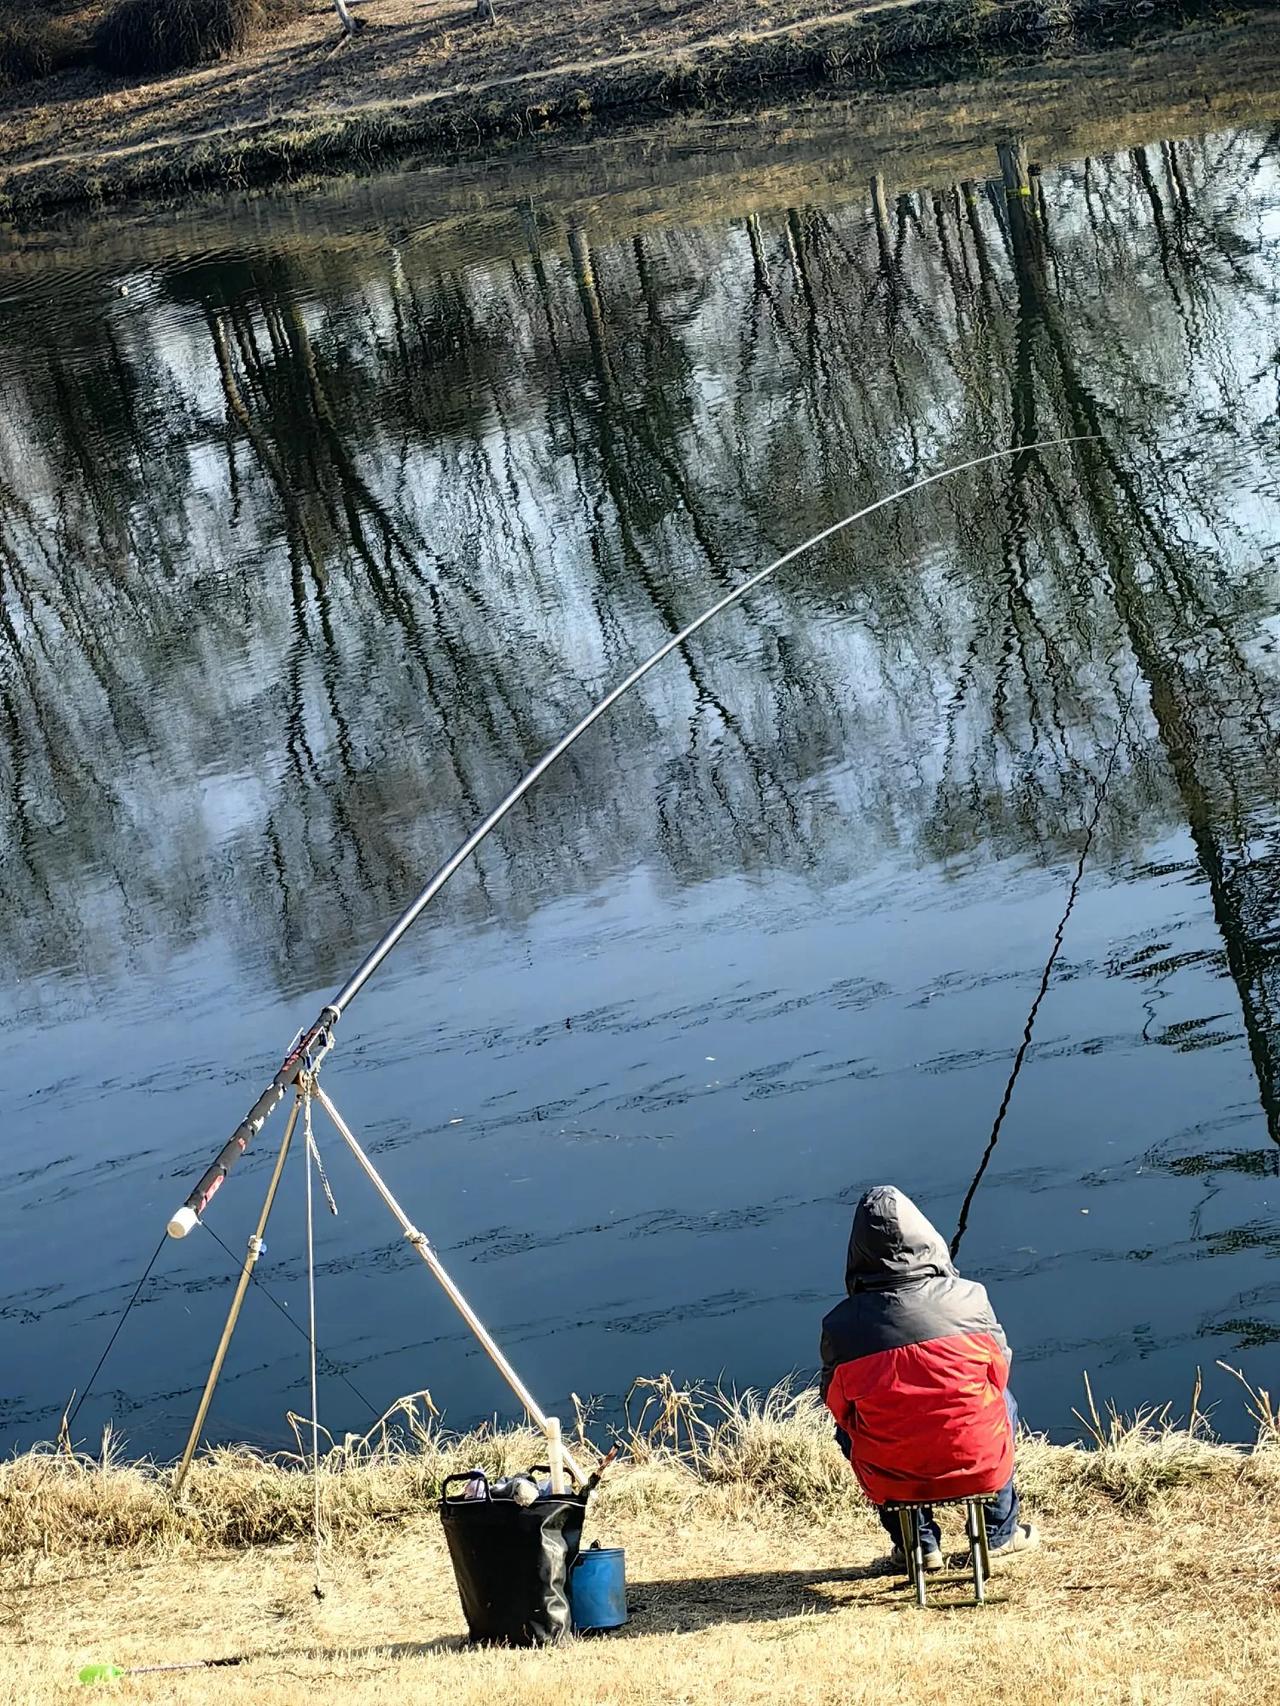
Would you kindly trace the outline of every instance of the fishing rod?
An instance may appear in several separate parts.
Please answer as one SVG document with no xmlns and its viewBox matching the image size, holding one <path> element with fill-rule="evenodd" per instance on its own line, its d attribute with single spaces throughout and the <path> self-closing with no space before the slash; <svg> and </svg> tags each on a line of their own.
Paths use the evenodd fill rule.
<svg viewBox="0 0 1280 1706">
<path fill-rule="evenodd" d="M 532 766 L 438 870 L 320 1013 L 312 1025 L 298 1035 L 273 1079 L 240 1123 L 183 1204 L 169 1220 L 167 1229 L 171 1238 L 184 1238 L 196 1225 L 233 1166 L 303 1072 L 313 1073 L 333 1045 L 333 1030 L 343 1013 L 446 883 L 550 767 L 620 699 L 662 661 L 720 613 L 734 605 L 785 566 L 857 522 L 928 487 L 972 469 L 1017 456 L 1091 440 L 1095 434 L 1077 434 L 998 450 L 954 464 L 906 485 L 830 525 L 795 546 L 723 596 L 665 642 L 616 685 Z"/>
</svg>

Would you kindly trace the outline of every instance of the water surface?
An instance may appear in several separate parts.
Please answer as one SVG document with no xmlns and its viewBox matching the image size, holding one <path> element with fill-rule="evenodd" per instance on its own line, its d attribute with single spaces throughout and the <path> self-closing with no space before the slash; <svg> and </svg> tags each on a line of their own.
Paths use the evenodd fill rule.
<svg viewBox="0 0 1280 1706">
<path fill-rule="evenodd" d="M 607 202 L 567 219 L 540 197 L 498 198 L 440 229 L 386 203 L 357 240 L 316 231 L 304 196 L 283 216 L 149 244 L 144 264 L 47 262 L 13 272 L 0 293 L 0 968 L 0 1441 L 48 1438 L 71 1388 L 83 1384 L 165 1223 L 290 1042 L 437 863 L 546 746 L 636 660 L 774 552 L 902 483 L 1001 445 L 1019 450 L 845 533 L 697 638 L 590 734 L 487 841 L 348 1015 L 324 1081 L 543 1401 L 623 1392 L 638 1373 L 757 1383 L 812 1369 L 819 1318 L 839 1290 L 850 1207 L 869 1183 L 898 1182 L 951 1234 L 976 1173 L 1081 859 L 1085 870 L 1010 1109 L 971 1206 L 961 1260 L 991 1287 L 1015 1348 L 1022 1408 L 1035 1425 L 1069 1431 L 1083 1371 L 1122 1405 L 1185 1395 L 1202 1365 L 1229 1433 L 1245 1425 L 1218 1358 L 1261 1376 L 1280 1329 L 1277 1037 L 1280 196 L 1276 130 L 1260 122 L 1046 165 L 1028 197 L 1005 201 L 992 137 L 975 142 L 990 178 L 869 185 L 834 157 L 782 206 L 748 193 L 657 217 Z M 424 1386 L 458 1423 L 511 1405 L 505 1391 L 331 1134 L 320 1132 L 340 1214 L 318 1228 L 322 1417 L 335 1433 Z M 84 1437 L 113 1416 L 138 1450 L 173 1452 L 193 1408 L 269 1169 L 277 1121 L 214 1203 L 206 1230 L 167 1247 L 76 1426 Z M 263 1292 L 253 1292 L 212 1411 L 211 1434 L 281 1442 L 286 1408 L 306 1409 L 305 1347 Z M 305 1310 L 301 1161 L 292 1167 L 259 1273 L 288 1314 Z"/>
</svg>

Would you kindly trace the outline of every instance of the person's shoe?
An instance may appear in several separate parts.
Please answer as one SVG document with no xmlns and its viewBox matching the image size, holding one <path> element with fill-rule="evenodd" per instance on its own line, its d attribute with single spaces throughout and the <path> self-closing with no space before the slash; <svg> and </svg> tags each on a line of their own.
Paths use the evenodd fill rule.
<svg viewBox="0 0 1280 1706">
<path fill-rule="evenodd" d="M 989 1552 L 993 1561 L 1002 1560 L 1013 1555 L 1038 1548 L 1041 1544 L 1039 1530 L 1032 1524 L 1018 1524 L 1010 1536 L 1003 1543 L 989 1545 Z"/>
<path fill-rule="evenodd" d="M 939 1572 L 945 1568 L 945 1562 L 941 1549 L 923 1549 L 923 1566 L 927 1573 Z M 901 1546 L 895 1544 L 891 1551 L 887 1566 L 894 1571 L 907 1572 L 906 1556 Z"/>
</svg>

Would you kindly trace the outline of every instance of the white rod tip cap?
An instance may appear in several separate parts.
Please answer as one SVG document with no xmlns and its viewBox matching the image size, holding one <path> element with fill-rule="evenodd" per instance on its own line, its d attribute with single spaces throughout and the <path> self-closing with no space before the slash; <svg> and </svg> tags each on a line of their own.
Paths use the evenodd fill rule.
<svg viewBox="0 0 1280 1706">
<path fill-rule="evenodd" d="M 184 1238 L 198 1223 L 196 1214 L 189 1206 L 183 1205 L 168 1222 L 167 1231 L 169 1236 L 176 1239 Z"/>
</svg>

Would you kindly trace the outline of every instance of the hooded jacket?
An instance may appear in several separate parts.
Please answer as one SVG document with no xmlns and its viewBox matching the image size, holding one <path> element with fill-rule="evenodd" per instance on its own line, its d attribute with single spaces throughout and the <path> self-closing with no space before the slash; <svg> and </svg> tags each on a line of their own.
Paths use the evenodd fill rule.
<svg viewBox="0 0 1280 1706">
<path fill-rule="evenodd" d="M 894 1186 L 878 1186 L 864 1194 L 855 1211 L 846 1271 L 847 1297 L 824 1318 L 822 1334 L 822 1394 L 839 1428 L 848 1436 L 850 1463 L 871 1501 L 945 1499 L 998 1490 L 1013 1473 L 1013 1437 L 1004 1399 L 1011 1353 L 983 1286 L 958 1275 L 945 1241 L 914 1203 Z"/>
</svg>

